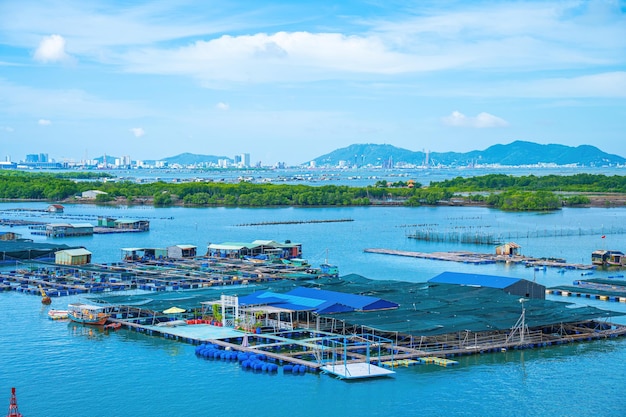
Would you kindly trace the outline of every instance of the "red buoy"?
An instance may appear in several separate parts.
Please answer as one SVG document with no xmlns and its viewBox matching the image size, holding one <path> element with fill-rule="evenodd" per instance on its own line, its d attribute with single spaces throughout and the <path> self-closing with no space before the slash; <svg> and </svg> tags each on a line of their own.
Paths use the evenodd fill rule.
<svg viewBox="0 0 626 417">
<path fill-rule="evenodd" d="M 18 410 L 17 402 L 15 392 L 15 388 L 12 388 L 12 393 L 8 412 L 7 417 L 22 417 L 22 415 Z"/>
</svg>

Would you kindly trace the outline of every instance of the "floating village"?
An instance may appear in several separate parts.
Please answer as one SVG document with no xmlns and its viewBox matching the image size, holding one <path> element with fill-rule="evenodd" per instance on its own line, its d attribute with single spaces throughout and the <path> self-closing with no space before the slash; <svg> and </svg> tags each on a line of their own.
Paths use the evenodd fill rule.
<svg viewBox="0 0 626 417">
<path fill-rule="evenodd" d="M 42 303 L 49 305 L 48 316 L 54 320 L 67 320 L 87 326 L 99 326 L 104 331 L 131 331 L 196 345 L 195 352 L 199 359 L 231 361 L 252 372 L 301 374 L 320 373 L 347 380 L 392 376 L 398 367 L 418 365 L 451 367 L 459 363 L 454 359 L 466 355 L 502 352 L 512 349 L 532 349 L 562 344 L 626 336 L 626 327 L 610 320 L 624 314 L 591 307 L 570 308 L 569 304 L 546 300 L 546 294 L 621 302 L 626 302 L 626 282 L 621 274 L 609 279 L 580 279 L 567 286 L 549 288 L 524 279 L 468 273 L 446 272 L 421 283 L 369 279 L 355 274 L 340 275 L 338 266 L 327 263 L 311 266 L 304 256 L 302 244 L 289 241 L 257 240 L 250 242 L 211 243 L 204 248 L 181 243 L 161 248 L 133 247 L 120 249 L 119 263 L 95 264 L 88 248 L 22 240 L 12 232 L 1 232 L 0 237 L 0 291 L 14 291 L 41 297 Z M 581 269 L 583 277 L 600 264 L 609 262 L 621 267 L 621 251 L 594 251 L 591 264 L 568 264 L 564 260 L 527 258 L 518 254 L 519 245 L 511 242 L 498 246 L 493 255 L 462 252 L 420 253 L 377 248 L 364 250 L 368 253 L 470 263 L 518 263 L 533 268 Z M 149 222 L 102 218 L 98 226 L 112 233 L 149 230 Z M 90 229 L 87 225 L 33 225 L 52 236 Z M 65 296 L 82 299 L 58 308 Z"/>
</svg>

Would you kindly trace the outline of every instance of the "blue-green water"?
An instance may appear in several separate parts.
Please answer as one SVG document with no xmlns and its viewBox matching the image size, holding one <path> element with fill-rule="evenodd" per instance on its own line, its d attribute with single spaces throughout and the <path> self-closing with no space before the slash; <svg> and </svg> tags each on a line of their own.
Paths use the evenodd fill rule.
<svg viewBox="0 0 626 417">
<path fill-rule="evenodd" d="M 16 386 L 20 411 L 26 416 L 204 416 L 221 415 L 298 416 L 338 415 L 355 416 L 401 415 L 518 416 L 626 416 L 626 402 L 622 398 L 626 382 L 626 342 L 624 338 L 546 348 L 458 358 L 461 364 L 451 368 L 423 365 L 400 369 L 393 378 L 358 382 L 343 382 L 324 375 L 267 375 L 244 371 L 236 364 L 196 358 L 193 346 L 123 330 L 108 333 L 92 328 L 48 320 L 38 297 L 11 292 L 0 293 L 0 407 L 8 407 L 11 386 Z M 404 208 L 262 209 L 104 208 L 86 205 L 66 205 L 66 215 L 100 215 L 150 219 L 150 233 L 106 235 L 58 240 L 63 243 L 85 245 L 93 254 L 94 263 L 119 261 L 122 247 L 164 247 L 175 244 L 195 244 L 201 254 L 210 242 L 290 239 L 302 243 L 305 257 L 315 264 L 327 260 L 338 265 L 342 274 L 356 273 L 375 279 L 396 279 L 422 282 L 445 270 L 514 276 L 536 281 L 547 286 L 570 283 L 580 277 L 580 272 L 537 271 L 519 266 L 460 264 L 363 253 L 363 249 L 375 247 L 419 251 L 458 250 L 493 252 L 493 246 L 422 242 L 405 237 L 419 224 L 432 224 L 441 229 L 477 227 L 481 230 L 508 231 L 559 230 L 608 231 L 603 239 L 595 233 L 559 237 L 515 239 L 526 255 L 566 258 L 570 262 L 589 263 L 591 251 L 602 248 L 626 250 L 625 235 L 611 232 L 624 224 L 626 209 L 565 209 L 551 214 L 507 213 L 481 208 Z M 351 218 L 353 222 L 241 227 L 237 224 L 279 220 L 313 220 Z M 555 297 L 555 301 L 584 302 L 601 308 L 626 311 L 625 304 Z M 0 210 L 15 207 L 46 208 L 44 203 L 1 203 Z M 53 299 L 53 308 L 61 308 L 74 299 Z M 595 277 L 615 275 L 616 271 L 596 271 Z M 77 221 L 69 219 L 43 217 L 44 221 Z M 12 228 L 28 237 L 28 228 Z M 45 241 L 43 237 L 33 236 L 34 240 Z"/>
</svg>

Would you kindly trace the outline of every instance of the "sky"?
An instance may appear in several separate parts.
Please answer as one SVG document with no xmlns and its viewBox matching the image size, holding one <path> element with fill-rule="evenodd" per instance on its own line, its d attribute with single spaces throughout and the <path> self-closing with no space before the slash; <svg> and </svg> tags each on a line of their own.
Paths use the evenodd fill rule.
<svg viewBox="0 0 626 417">
<path fill-rule="evenodd" d="M 105 155 L 130 157 L 134 160 L 160 159 L 186 152 L 227 157 L 249 152 L 252 163 L 298 165 L 350 144 L 388 144 L 414 151 L 465 152 L 520 140 L 544 144 L 593 145 L 608 153 L 626 156 L 626 0 L 560 1 L 348 0 L 338 1 L 166 0 L 160 1 L 0 0 L 0 158 L 17 162 L 34 153 L 45 153 L 57 161 L 80 161 Z"/>
</svg>

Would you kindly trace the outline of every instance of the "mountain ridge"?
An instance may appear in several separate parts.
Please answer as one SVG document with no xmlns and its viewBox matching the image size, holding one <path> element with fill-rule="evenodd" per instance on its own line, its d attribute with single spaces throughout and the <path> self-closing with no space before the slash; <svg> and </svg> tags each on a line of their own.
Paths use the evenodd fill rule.
<svg viewBox="0 0 626 417">
<path fill-rule="evenodd" d="M 533 142 L 517 140 L 507 144 L 495 144 L 483 150 L 475 150 L 467 152 L 435 152 L 413 151 L 388 144 L 353 144 L 333 151 L 300 164 L 300 166 L 307 166 L 314 162 L 316 166 L 358 166 L 381 166 L 387 168 L 398 166 L 451 166 L 493 165 L 514 166 L 547 164 L 560 165 L 572 165 L 592 167 L 626 165 L 626 158 L 605 152 L 592 145 L 580 145 L 575 147 L 558 144 L 538 144 Z M 193 154 L 188 152 L 156 160 L 143 161 L 148 164 L 157 161 L 164 161 L 170 165 L 177 164 L 183 166 L 201 164 L 217 164 L 219 160 L 226 160 L 232 163 L 233 159 L 223 156 Z M 107 162 L 111 163 L 115 161 L 115 157 L 107 155 Z M 101 163 L 105 157 L 95 158 Z"/>
<path fill-rule="evenodd" d="M 355 144 L 335 150 L 312 160 L 318 166 L 333 166 L 340 165 L 342 161 L 349 166 L 384 165 L 392 166 L 398 164 L 405 164 L 423 166 L 452 166 L 483 165 L 489 164 L 511 166 L 546 164 L 592 166 L 622 165 L 626 164 L 626 158 L 604 152 L 592 145 L 581 145 L 574 147 L 557 144 L 548 144 L 544 145 L 526 141 L 515 141 L 508 144 L 499 144 L 493 145 L 483 150 L 476 150 L 463 153 L 455 152 L 434 152 L 412 151 L 391 145 L 361 144 Z"/>
</svg>

